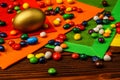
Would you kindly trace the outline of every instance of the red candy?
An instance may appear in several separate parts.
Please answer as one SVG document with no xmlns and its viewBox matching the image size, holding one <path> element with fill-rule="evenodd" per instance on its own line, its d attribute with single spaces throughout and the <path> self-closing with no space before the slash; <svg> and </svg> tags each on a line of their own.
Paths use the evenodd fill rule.
<svg viewBox="0 0 120 80">
<path fill-rule="evenodd" d="M 85 28 L 82 24 L 80 27 L 79 25 L 79 29 L 82 31 L 86 29 Z"/>
<path fill-rule="evenodd" d="M 77 11 L 79 13 L 83 12 L 81 8 L 78 8 Z"/>
<path fill-rule="evenodd" d="M 66 35 L 64 34 L 59 34 L 58 37 L 59 38 L 63 40 L 67 39 L 66 38 Z"/>
<path fill-rule="evenodd" d="M 79 58 L 79 54 L 75 53 L 73 53 L 72 56 L 73 59 L 78 59 Z"/>
<path fill-rule="evenodd" d="M 66 8 L 63 4 L 61 7 L 60 5 L 60 10 L 65 10 Z"/>
<path fill-rule="evenodd" d="M 12 47 L 14 50 L 20 50 L 21 48 L 20 44 L 13 44 Z"/>
<path fill-rule="evenodd" d="M 120 29 L 120 22 L 117 22 L 116 25 L 117 29 L 119 27 Z"/>
<path fill-rule="evenodd" d="M 109 19 L 110 21 L 114 21 L 114 17 L 110 16 Z"/>
<path fill-rule="evenodd" d="M 76 24 L 75 23 L 71 21 L 72 22 L 67 23 L 72 27 Z"/>
<path fill-rule="evenodd" d="M 73 12 L 74 11 L 77 11 L 78 8 L 74 6 L 75 7 L 72 7 Z"/>
<path fill-rule="evenodd" d="M 9 5 L 8 6 L 9 9 L 13 9 L 14 7 L 15 6 L 11 4 Z"/>
<path fill-rule="evenodd" d="M 52 58 L 55 60 L 60 60 L 61 58 L 61 54 L 57 52 L 55 52 L 54 54 L 53 52 Z"/>
<path fill-rule="evenodd" d="M 13 46 L 11 45 L 15 44 L 15 41 L 11 40 L 8 42 L 9 46 Z"/>
<path fill-rule="evenodd" d="M 112 52 L 109 51 L 105 54 L 111 56 L 112 56 Z"/>
<path fill-rule="evenodd" d="M 43 2 L 38 2 L 38 4 L 40 7 L 41 8 L 45 7 L 45 3 Z"/>
<path fill-rule="evenodd" d="M 55 41 L 58 42 L 63 43 L 64 42 L 63 39 L 59 38 L 56 38 Z"/>
<path fill-rule="evenodd" d="M 21 3 L 14 1 L 16 2 L 13 2 L 14 7 L 15 6 L 19 6 L 20 4 Z"/>
<path fill-rule="evenodd" d="M 120 27 L 116 29 L 116 31 L 119 35 L 120 34 Z"/>
</svg>

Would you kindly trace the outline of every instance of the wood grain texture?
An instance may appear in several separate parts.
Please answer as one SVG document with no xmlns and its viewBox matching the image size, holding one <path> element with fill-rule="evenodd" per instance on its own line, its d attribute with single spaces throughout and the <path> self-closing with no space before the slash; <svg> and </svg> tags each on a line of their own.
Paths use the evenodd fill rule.
<svg viewBox="0 0 120 80">
<path fill-rule="evenodd" d="M 30 64 L 28 60 L 26 58 L 11 66 L 5 70 L 0 70 L 0 80 L 14 80 L 18 79 L 23 80 L 120 80 L 120 57 L 119 59 L 120 53 L 120 48 L 114 47 L 110 47 L 110 51 L 114 52 L 112 57 L 112 61 L 110 62 L 104 62 L 104 67 L 100 69 L 96 68 L 94 64 L 91 60 L 91 58 L 85 61 L 79 60 L 73 60 L 71 57 L 71 53 L 66 52 L 62 53 L 63 57 L 62 56 L 62 60 L 58 61 L 50 60 L 48 60 L 46 64 Z M 54 76 L 52 76 L 47 73 L 47 69 L 51 67 L 55 67 L 57 70 L 57 74 Z M 39 50 L 34 53 L 44 52 L 48 50 L 53 51 L 52 49 L 43 48 Z M 25 53 L 20 53 L 23 54 Z"/>
</svg>

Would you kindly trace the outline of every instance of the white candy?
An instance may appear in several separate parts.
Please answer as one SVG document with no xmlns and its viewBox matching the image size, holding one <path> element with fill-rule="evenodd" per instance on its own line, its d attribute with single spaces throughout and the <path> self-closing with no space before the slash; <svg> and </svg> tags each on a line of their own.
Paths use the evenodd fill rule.
<svg viewBox="0 0 120 80">
<path fill-rule="evenodd" d="M 105 55 L 103 59 L 105 60 L 103 61 L 111 61 L 111 57 L 109 55 Z"/>
<path fill-rule="evenodd" d="M 104 32 L 104 29 L 100 29 L 99 32 L 99 34 L 104 34 L 105 30 Z"/>
<path fill-rule="evenodd" d="M 106 16 L 104 16 L 103 19 L 108 19 L 108 17 Z"/>
<path fill-rule="evenodd" d="M 40 37 L 46 37 L 47 33 L 46 35 L 46 32 L 41 32 L 40 35 Z"/>
<path fill-rule="evenodd" d="M 61 46 L 55 46 L 54 51 L 57 52 L 62 52 L 63 50 Z"/>
<path fill-rule="evenodd" d="M 50 59 L 52 55 L 52 52 L 51 51 L 47 51 L 46 53 L 45 51 L 45 56 L 43 56 L 47 59 Z"/>
<path fill-rule="evenodd" d="M 93 19 L 94 21 L 95 19 L 95 21 L 99 19 L 99 17 L 98 16 L 94 16 Z"/>
<path fill-rule="evenodd" d="M 99 30 L 99 28 L 98 29 L 97 27 L 92 29 L 96 32 L 100 31 Z"/>
<path fill-rule="evenodd" d="M 103 28 L 103 25 L 99 24 L 100 25 L 95 26 L 100 29 Z"/>
<path fill-rule="evenodd" d="M 56 21 L 57 19 L 60 23 L 61 21 L 61 19 L 60 18 L 56 18 Z"/>
</svg>

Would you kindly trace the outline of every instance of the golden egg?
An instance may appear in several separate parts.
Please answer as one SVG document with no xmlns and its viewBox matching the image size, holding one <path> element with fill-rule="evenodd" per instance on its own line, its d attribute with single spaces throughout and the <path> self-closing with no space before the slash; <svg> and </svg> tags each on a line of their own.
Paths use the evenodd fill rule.
<svg viewBox="0 0 120 80">
<path fill-rule="evenodd" d="M 31 8 L 24 10 L 18 14 L 17 14 L 13 20 L 13 24 L 14 28 L 19 30 L 23 32 L 29 32 L 34 31 L 40 28 L 41 28 L 44 23 L 45 19 L 45 15 L 42 10 L 35 8 Z"/>
</svg>

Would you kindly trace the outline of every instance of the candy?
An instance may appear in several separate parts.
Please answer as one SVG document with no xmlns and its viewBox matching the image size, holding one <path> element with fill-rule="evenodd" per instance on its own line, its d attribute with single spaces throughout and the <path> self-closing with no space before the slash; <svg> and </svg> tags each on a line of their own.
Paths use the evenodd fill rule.
<svg viewBox="0 0 120 80">
<path fill-rule="evenodd" d="M 54 54 L 53 52 L 52 58 L 57 61 L 61 59 L 61 54 L 59 52 L 55 52 Z"/>
<path fill-rule="evenodd" d="M 81 35 L 77 33 L 77 34 L 74 35 L 74 40 L 80 40 L 81 39 Z"/>
<path fill-rule="evenodd" d="M 95 21 L 99 19 L 99 17 L 97 15 L 93 17 L 93 21 L 94 19 Z"/>
<path fill-rule="evenodd" d="M 0 37 L 2 38 L 6 38 L 7 36 L 8 35 L 4 32 L 0 32 Z"/>
<path fill-rule="evenodd" d="M 27 46 L 27 42 L 23 41 L 20 42 L 21 47 L 26 47 Z"/>
<path fill-rule="evenodd" d="M 49 16 L 50 15 L 50 11 L 46 10 L 44 12 L 45 15 Z"/>
<path fill-rule="evenodd" d="M 79 13 L 83 12 L 84 11 L 80 8 L 78 8 L 77 11 Z"/>
<path fill-rule="evenodd" d="M 93 56 L 92 59 L 93 62 L 98 61 L 100 59 L 96 56 Z"/>
<path fill-rule="evenodd" d="M 106 16 L 104 16 L 103 19 L 108 19 L 108 17 Z"/>
<path fill-rule="evenodd" d="M 109 11 L 105 11 L 104 15 L 108 17 L 112 16 L 111 15 L 111 12 Z"/>
<path fill-rule="evenodd" d="M 22 40 L 25 40 L 29 38 L 28 34 L 23 34 L 20 36 Z"/>
<path fill-rule="evenodd" d="M 49 68 L 48 70 L 48 74 L 52 75 L 57 73 L 56 69 L 54 68 Z"/>
<path fill-rule="evenodd" d="M 120 33 L 120 28 L 117 28 L 116 31 L 119 35 Z"/>
<path fill-rule="evenodd" d="M 112 56 L 112 52 L 111 51 L 107 51 L 109 52 L 106 52 L 106 55 Z"/>
<path fill-rule="evenodd" d="M 52 7 L 47 7 L 49 8 L 46 10 L 51 11 L 54 9 Z"/>
<path fill-rule="evenodd" d="M 53 40 L 49 40 L 48 43 L 50 45 L 54 45 L 55 41 L 52 39 Z"/>
<path fill-rule="evenodd" d="M 61 4 L 63 3 L 63 0 L 56 0 L 56 3 Z"/>
<path fill-rule="evenodd" d="M 69 19 L 73 19 L 75 17 L 73 13 L 69 14 Z"/>
<path fill-rule="evenodd" d="M 64 14 L 63 17 L 65 20 L 70 18 L 70 15 L 68 14 Z"/>
<path fill-rule="evenodd" d="M 40 8 L 44 8 L 45 7 L 45 3 L 43 2 L 38 2 L 38 6 L 39 4 Z"/>
<path fill-rule="evenodd" d="M 69 29 L 71 26 L 68 24 L 66 24 L 62 27 L 65 29 Z"/>
<path fill-rule="evenodd" d="M 109 25 L 113 28 L 115 28 L 117 26 L 114 24 Z"/>
<path fill-rule="evenodd" d="M 11 14 L 12 12 L 13 14 L 13 9 L 8 9 L 7 12 Z"/>
<path fill-rule="evenodd" d="M 63 43 L 64 42 L 63 39 L 57 38 L 54 40 L 57 42 Z"/>
<path fill-rule="evenodd" d="M 104 15 L 102 14 L 100 14 L 99 17 L 99 19 L 103 19 Z"/>
<path fill-rule="evenodd" d="M 75 33 L 79 33 L 80 31 L 80 29 L 78 28 L 73 28 L 72 32 L 73 31 Z"/>
<path fill-rule="evenodd" d="M 4 2 L 0 4 L 0 6 L 4 8 L 7 7 L 7 3 L 4 3 Z"/>
<path fill-rule="evenodd" d="M 74 6 L 72 8 L 73 11 L 77 11 L 78 8 Z"/>
<path fill-rule="evenodd" d="M 108 2 L 105 0 L 103 0 L 102 3 L 103 6 L 106 7 L 108 6 Z"/>
<path fill-rule="evenodd" d="M 111 34 L 111 30 L 110 29 L 106 29 L 105 32 L 106 33 L 107 33 Z"/>
<path fill-rule="evenodd" d="M 99 24 L 100 25 L 95 26 L 100 29 L 103 28 L 103 25 Z"/>
<path fill-rule="evenodd" d="M 92 29 L 91 29 L 87 32 L 90 34 L 94 33 L 95 31 Z"/>
<path fill-rule="evenodd" d="M 103 36 L 107 38 L 108 37 L 110 37 L 110 33 L 104 33 Z"/>
<path fill-rule="evenodd" d="M 110 16 L 109 19 L 110 21 L 114 21 L 114 17 Z"/>
<path fill-rule="evenodd" d="M 48 29 L 49 27 L 49 25 L 48 24 L 44 24 L 43 27 L 44 29 Z"/>
<path fill-rule="evenodd" d="M 99 28 L 97 27 L 92 29 L 96 32 L 100 31 L 99 30 Z"/>
<path fill-rule="evenodd" d="M 60 46 L 64 49 L 68 47 L 67 44 L 64 43 L 63 42 Z"/>
<path fill-rule="evenodd" d="M 118 22 L 115 24 L 117 28 L 120 28 L 120 22 Z"/>
<path fill-rule="evenodd" d="M 45 57 L 44 55 L 45 59 L 50 59 L 52 56 L 52 52 L 50 51 L 46 51 L 45 53 Z"/>
<path fill-rule="evenodd" d="M 46 62 L 46 59 L 43 57 L 42 56 L 39 60 L 39 64 L 40 63 L 42 64 Z"/>
<path fill-rule="evenodd" d="M 58 20 L 54 20 L 53 23 L 55 26 L 59 26 L 60 25 L 60 21 Z"/>
<path fill-rule="evenodd" d="M 55 46 L 54 51 L 57 52 L 62 52 L 63 50 L 61 46 Z"/>
<path fill-rule="evenodd" d="M 0 38 L 0 44 L 4 44 L 5 42 L 3 38 Z"/>
<path fill-rule="evenodd" d="M 9 5 L 8 6 L 9 9 L 13 9 L 14 7 L 15 6 L 11 4 Z"/>
<path fill-rule="evenodd" d="M 71 12 L 73 10 L 71 9 L 73 8 L 70 7 L 66 8 L 67 13 L 68 12 Z"/>
<path fill-rule="evenodd" d="M 27 57 L 29 59 L 35 56 L 33 55 L 35 54 L 28 54 Z"/>
<path fill-rule="evenodd" d="M 61 21 L 61 19 L 60 18 L 56 18 L 56 21 L 57 19 L 60 23 Z"/>
<path fill-rule="evenodd" d="M 40 37 L 44 38 L 45 37 L 47 36 L 47 33 L 43 31 L 43 32 L 40 33 Z"/>
<path fill-rule="evenodd" d="M 98 68 L 102 68 L 103 66 L 103 62 L 98 60 L 98 61 L 95 62 L 95 66 Z"/>
<path fill-rule="evenodd" d="M 61 43 L 60 42 L 56 42 L 55 41 L 54 46 L 60 46 Z"/>
<path fill-rule="evenodd" d="M 111 61 L 111 57 L 109 55 L 105 55 L 103 59 L 105 60 L 103 61 Z"/>
<path fill-rule="evenodd" d="M 59 38 L 63 40 L 66 40 L 67 36 L 64 34 L 59 34 L 58 37 Z"/>
<path fill-rule="evenodd" d="M 18 34 L 18 31 L 16 30 L 11 30 L 10 33 L 10 35 L 14 36 Z"/>
<path fill-rule="evenodd" d="M 35 57 L 31 57 L 29 60 L 30 63 L 34 64 L 38 63 L 38 59 Z"/>
<path fill-rule="evenodd" d="M 22 7 L 25 9 L 28 9 L 29 8 L 29 4 L 27 3 L 23 3 Z"/>
<path fill-rule="evenodd" d="M 21 49 L 21 45 L 20 44 L 16 44 L 16 43 L 11 46 L 14 50 L 20 50 Z"/>
<path fill-rule="evenodd" d="M 45 0 L 45 4 L 48 6 L 51 6 L 52 4 L 51 0 Z"/>
<path fill-rule="evenodd" d="M 84 60 L 87 59 L 88 56 L 84 54 L 81 54 L 80 57 L 80 59 Z"/>
<path fill-rule="evenodd" d="M 39 53 L 34 56 L 39 59 L 40 58 L 45 56 L 45 54 L 43 53 Z"/>
<path fill-rule="evenodd" d="M 14 9 L 15 10 L 17 11 L 21 9 L 20 8 L 19 6 L 15 6 Z"/>
<path fill-rule="evenodd" d="M 60 10 L 59 13 L 60 15 L 64 15 L 66 13 L 62 10 Z"/>
<path fill-rule="evenodd" d="M 14 1 L 13 4 L 15 6 L 20 6 L 20 3 L 16 1 Z"/>
<path fill-rule="evenodd" d="M 74 0 L 67 0 L 67 1 L 69 4 L 73 4 L 74 2 Z"/>
<path fill-rule="evenodd" d="M 83 21 L 82 24 L 83 26 L 87 26 L 88 24 L 88 22 L 87 21 Z"/>
<path fill-rule="evenodd" d="M 9 46 L 11 46 L 16 43 L 15 42 L 14 40 L 9 40 L 8 43 Z"/>
<path fill-rule="evenodd" d="M 102 24 L 104 22 L 102 20 L 98 19 L 96 21 L 97 24 Z"/>
<path fill-rule="evenodd" d="M 98 40 L 100 43 L 104 43 L 105 41 L 106 40 L 102 37 L 99 37 Z"/>
<path fill-rule="evenodd" d="M 1 21 L 0 19 L 0 26 L 6 26 L 6 22 L 5 21 Z"/>
<path fill-rule="evenodd" d="M 6 51 L 5 50 L 4 46 L 0 45 L 0 52 Z"/>
<path fill-rule="evenodd" d="M 63 5 L 61 5 L 60 8 L 60 10 L 65 10 L 67 8 Z"/>
<path fill-rule="evenodd" d="M 104 29 L 100 29 L 99 32 L 99 34 L 104 34 Z"/>
<path fill-rule="evenodd" d="M 97 33 L 93 33 L 92 32 L 91 37 L 95 38 L 99 36 L 98 35 Z"/>
<path fill-rule="evenodd" d="M 105 24 L 109 24 L 107 23 L 111 22 L 107 19 L 103 19 L 103 23 Z"/>
<path fill-rule="evenodd" d="M 68 22 L 68 23 L 71 27 L 75 25 L 75 23 L 71 21 L 72 22 Z"/>
<path fill-rule="evenodd" d="M 76 53 L 73 53 L 72 55 L 72 59 L 78 59 L 80 55 Z"/>
<path fill-rule="evenodd" d="M 54 11 L 56 12 L 54 13 L 59 13 L 60 9 L 60 7 L 56 7 Z"/>
<path fill-rule="evenodd" d="M 27 39 L 26 42 L 31 45 L 34 44 L 36 44 L 38 42 L 38 38 L 36 37 L 31 37 Z"/>
</svg>

